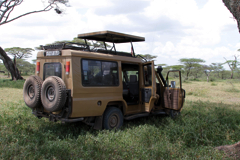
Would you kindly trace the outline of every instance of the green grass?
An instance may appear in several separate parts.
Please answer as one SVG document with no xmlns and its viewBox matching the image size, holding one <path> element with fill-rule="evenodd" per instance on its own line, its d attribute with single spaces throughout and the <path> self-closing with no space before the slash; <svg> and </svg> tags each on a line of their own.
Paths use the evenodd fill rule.
<svg viewBox="0 0 240 160">
<path fill-rule="evenodd" d="M 115 131 L 97 131 L 82 123 L 65 124 L 50 122 L 46 119 L 39 119 L 32 115 L 30 110 L 21 99 L 19 102 L 6 102 L 1 105 L 0 126 L 1 137 L 0 140 L 0 159 L 16 159 L 20 158 L 25 159 L 67 159 L 71 158 L 76 159 L 80 158 L 87 159 L 179 159 L 192 159 L 196 158 L 205 159 L 220 159 L 224 155 L 213 148 L 220 145 L 231 144 L 240 140 L 240 113 L 232 109 L 225 108 L 225 104 L 217 104 L 209 102 L 187 102 L 181 116 L 174 120 L 165 116 L 156 116 L 136 119 L 131 121 L 125 121 L 121 130 Z"/>
<path fill-rule="evenodd" d="M 217 84 L 213 82 L 212 81 L 211 86 L 217 86 Z"/>
<path fill-rule="evenodd" d="M 240 90 L 239 90 L 235 88 L 229 88 L 224 91 L 229 92 L 234 92 L 239 93 L 240 91 Z"/>
<path fill-rule="evenodd" d="M 24 85 L 25 80 L 12 81 L 13 80 L 7 79 L 1 79 L 0 77 L 0 88 L 20 88 L 18 89 L 23 88 L 23 83 Z"/>
<path fill-rule="evenodd" d="M 90 127 L 82 123 L 71 123 L 65 124 L 50 122 L 45 118 L 39 119 L 31 114 L 31 109 L 27 107 L 22 99 L 22 89 L 9 89 L 9 92 L 16 92 L 13 96 L 8 99 L 0 99 L 0 159 L 221 159 L 226 158 L 223 153 L 213 148 L 222 145 L 233 144 L 240 140 L 240 119 L 239 104 L 214 103 L 209 101 L 192 101 L 186 100 L 186 102 L 180 116 L 174 120 L 166 116 L 156 116 L 141 118 L 129 121 L 124 121 L 124 126 L 118 131 L 94 130 Z M 8 94 L 6 88 L 2 88 L 5 89 L 1 96 Z"/>
</svg>

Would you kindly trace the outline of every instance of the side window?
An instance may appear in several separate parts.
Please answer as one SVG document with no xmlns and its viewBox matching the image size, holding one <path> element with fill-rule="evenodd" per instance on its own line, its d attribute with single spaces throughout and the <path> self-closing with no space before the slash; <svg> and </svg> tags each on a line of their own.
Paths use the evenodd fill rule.
<svg viewBox="0 0 240 160">
<path fill-rule="evenodd" d="M 57 76 L 61 78 L 62 69 L 61 68 L 61 63 L 45 63 L 44 66 L 44 72 L 43 79 L 45 79 L 50 76 Z"/>
<path fill-rule="evenodd" d="M 83 86 L 115 86 L 119 85 L 118 71 L 118 67 L 116 62 L 112 62 L 93 60 L 82 60 L 82 82 Z"/>
<path fill-rule="evenodd" d="M 144 78 L 144 82 L 145 86 L 151 86 L 152 84 L 152 64 L 147 64 L 149 65 L 144 65 L 143 68 Z"/>
</svg>

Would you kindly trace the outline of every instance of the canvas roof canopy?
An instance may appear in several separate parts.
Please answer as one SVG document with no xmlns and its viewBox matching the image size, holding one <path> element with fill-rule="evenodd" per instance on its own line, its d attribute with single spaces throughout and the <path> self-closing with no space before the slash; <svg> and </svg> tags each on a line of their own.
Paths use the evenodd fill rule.
<svg viewBox="0 0 240 160">
<path fill-rule="evenodd" d="M 128 34 L 121 33 L 117 32 L 110 31 L 106 30 L 108 31 L 91 32 L 91 33 L 78 34 L 78 38 L 92 40 L 108 42 L 118 43 L 133 42 L 138 42 L 145 41 L 145 38 L 143 37 L 136 36 Z"/>
</svg>

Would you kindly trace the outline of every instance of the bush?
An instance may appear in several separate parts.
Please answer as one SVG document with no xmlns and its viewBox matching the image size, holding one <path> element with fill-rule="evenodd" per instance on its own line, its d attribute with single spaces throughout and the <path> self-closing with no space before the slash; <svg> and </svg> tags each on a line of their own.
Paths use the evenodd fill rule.
<svg viewBox="0 0 240 160">
<path fill-rule="evenodd" d="M 211 86 L 217 86 L 217 84 L 215 83 L 211 83 Z"/>
<path fill-rule="evenodd" d="M 214 77 L 210 77 L 209 81 L 211 82 L 216 81 L 216 78 Z"/>
</svg>

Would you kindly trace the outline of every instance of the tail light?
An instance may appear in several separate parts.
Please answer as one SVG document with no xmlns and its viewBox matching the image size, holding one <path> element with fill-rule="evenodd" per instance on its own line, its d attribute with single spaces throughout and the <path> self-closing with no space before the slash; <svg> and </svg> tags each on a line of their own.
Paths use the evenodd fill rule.
<svg viewBox="0 0 240 160">
<path fill-rule="evenodd" d="M 40 71 L 40 62 L 37 62 L 36 66 L 37 70 L 37 75 Z"/>
<path fill-rule="evenodd" d="M 66 64 L 66 75 L 68 75 L 70 71 L 70 61 L 67 61 Z"/>
</svg>

